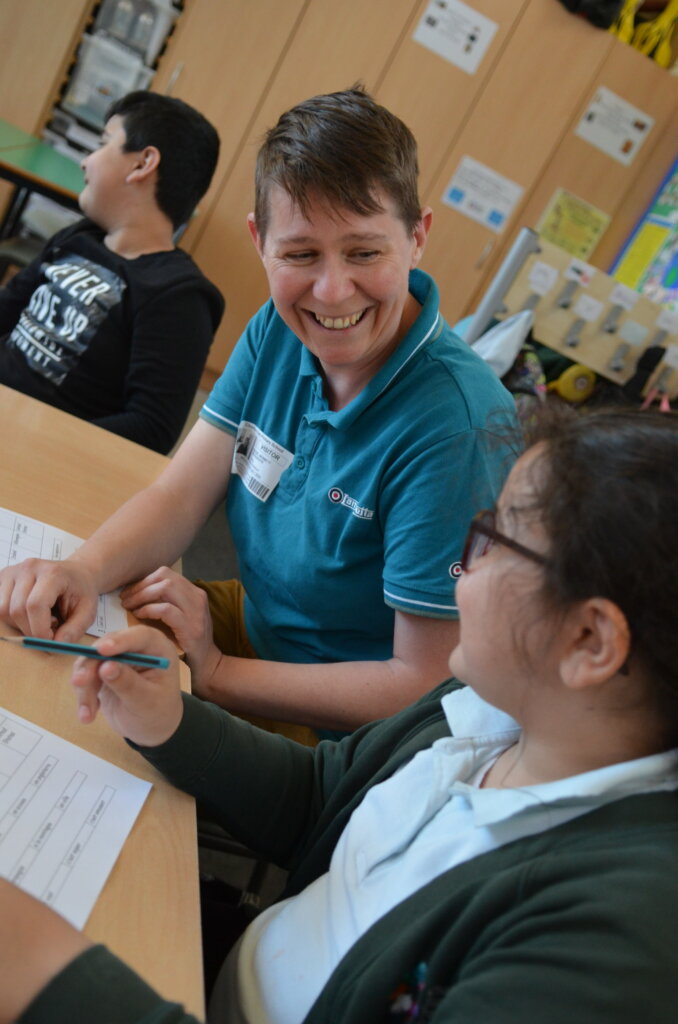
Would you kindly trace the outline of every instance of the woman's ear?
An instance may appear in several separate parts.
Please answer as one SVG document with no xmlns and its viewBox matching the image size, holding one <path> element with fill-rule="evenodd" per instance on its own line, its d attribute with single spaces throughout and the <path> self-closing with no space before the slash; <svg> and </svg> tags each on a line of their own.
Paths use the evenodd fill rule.
<svg viewBox="0 0 678 1024">
<path fill-rule="evenodd" d="M 560 672 L 562 682 L 571 689 L 582 689 L 603 684 L 622 669 L 630 653 L 630 630 L 625 616 L 617 605 L 605 598 L 590 598 L 575 605 L 567 615 L 564 623 L 562 636 L 564 649 L 561 653 Z"/>
<path fill-rule="evenodd" d="M 261 259 L 263 259 L 263 241 L 257 229 L 254 212 L 250 212 L 247 217 L 247 226 L 254 245 Z"/>
<path fill-rule="evenodd" d="M 411 260 L 410 269 L 415 268 L 420 262 L 425 246 L 432 222 L 433 213 L 431 207 L 425 207 L 422 211 L 421 218 L 415 227 L 413 234 L 414 246 Z"/>
<path fill-rule="evenodd" d="M 161 159 L 161 155 L 159 149 L 154 146 L 148 146 L 141 150 L 135 154 L 135 158 L 132 169 L 128 174 L 126 180 L 129 182 L 141 182 L 145 180 L 157 170 Z"/>
</svg>

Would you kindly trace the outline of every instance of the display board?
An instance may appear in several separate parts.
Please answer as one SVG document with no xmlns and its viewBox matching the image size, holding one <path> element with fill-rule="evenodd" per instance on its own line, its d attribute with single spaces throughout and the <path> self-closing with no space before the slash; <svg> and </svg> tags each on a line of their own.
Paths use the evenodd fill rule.
<svg viewBox="0 0 678 1024">
<path fill-rule="evenodd" d="M 617 280 L 678 314 L 678 159 L 676 159 L 646 212 L 636 227 L 611 268 L 610 273 Z"/>
<path fill-rule="evenodd" d="M 499 315 L 508 316 L 527 308 L 534 311 L 533 337 L 540 342 L 622 386 L 632 377 L 642 354 L 651 345 L 661 345 L 666 350 L 646 386 L 645 393 L 655 388 L 672 398 L 678 396 L 678 313 L 665 308 L 641 293 L 554 245 L 540 239 L 540 251 L 529 256 L 504 297 L 505 310 Z"/>
</svg>

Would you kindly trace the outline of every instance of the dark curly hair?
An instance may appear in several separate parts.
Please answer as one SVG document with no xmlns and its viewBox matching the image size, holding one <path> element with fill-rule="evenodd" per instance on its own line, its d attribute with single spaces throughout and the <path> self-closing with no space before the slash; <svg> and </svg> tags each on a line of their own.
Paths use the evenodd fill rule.
<svg viewBox="0 0 678 1024">
<path fill-rule="evenodd" d="M 542 444 L 532 465 L 530 481 L 536 497 L 528 512 L 538 516 L 550 540 L 548 563 L 544 570 L 544 589 L 547 600 L 560 609 L 593 596 L 604 597 L 615 603 L 625 615 L 631 634 L 630 659 L 637 658 L 654 686 L 656 698 L 669 728 L 678 732 L 678 418 L 675 414 L 614 408 L 597 410 L 538 425 L 531 440 Z"/>
</svg>

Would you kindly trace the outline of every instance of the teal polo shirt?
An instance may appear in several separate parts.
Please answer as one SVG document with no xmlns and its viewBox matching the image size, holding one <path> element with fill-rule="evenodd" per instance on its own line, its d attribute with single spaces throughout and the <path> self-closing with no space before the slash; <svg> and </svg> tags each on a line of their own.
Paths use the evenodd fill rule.
<svg viewBox="0 0 678 1024">
<path fill-rule="evenodd" d="M 287 662 L 322 662 L 389 659 L 393 649 L 394 610 L 435 618 L 457 618 L 454 590 L 467 527 L 475 511 L 493 504 L 512 462 L 518 433 L 513 398 L 477 355 L 453 333 L 440 314 L 438 289 L 430 277 L 417 269 L 410 274 L 410 290 L 422 307 L 420 315 L 387 362 L 353 401 L 338 412 L 328 409 L 318 362 L 286 326 L 270 301 L 252 318 L 200 414 L 207 422 L 237 436 L 226 508 L 246 593 L 245 620 L 248 635 L 260 658 Z"/>
</svg>

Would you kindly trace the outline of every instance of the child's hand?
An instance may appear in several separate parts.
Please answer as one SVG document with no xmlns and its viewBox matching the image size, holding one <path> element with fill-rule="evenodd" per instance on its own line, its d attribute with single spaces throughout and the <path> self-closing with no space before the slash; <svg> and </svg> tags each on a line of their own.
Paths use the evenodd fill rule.
<svg viewBox="0 0 678 1024">
<path fill-rule="evenodd" d="M 121 735 L 142 746 L 156 746 L 164 742 L 176 731 L 183 714 L 177 654 L 173 644 L 157 630 L 143 626 L 137 626 L 111 634 L 95 642 L 94 646 L 102 654 L 111 656 L 129 652 L 137 652 L 170 658 L 170 669 L 138 669 L 122 663 L 110 661 L 100 662 L 86 658 L 79 658 L 75 663 L 71 681 L 77 692 L 79 720 L 86 724 L 92 722 L 100 708 L 113 729 Z"/>
<path fill-rule="evenodd" d="M 206 592 L 167 567 L 161 567 L 141 580 L 126 586 L 121 593 L 122 606 L 140 619 L 159 620 L 171 630 L 190 667 L 193 683 L 193 692 L 203 694 L 205 681 L 210 681 L 222 656 L 213 640 L 213 628 Z"/>
</svg>

